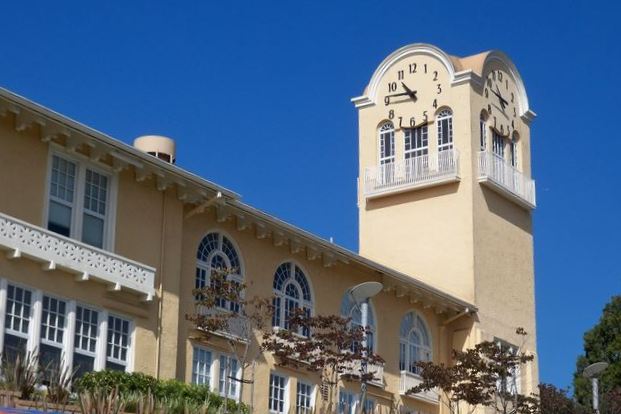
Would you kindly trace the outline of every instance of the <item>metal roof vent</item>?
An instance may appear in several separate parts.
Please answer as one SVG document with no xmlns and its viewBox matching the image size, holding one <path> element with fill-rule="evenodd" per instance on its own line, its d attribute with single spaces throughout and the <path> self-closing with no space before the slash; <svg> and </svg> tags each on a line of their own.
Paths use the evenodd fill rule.
<svg viewBox="0 0 621 414">
<path fill-rule="evenodd" d="M 139 150 L 154 156 L 168 163 L 175 164 L 176 149 L 175 142 L 173 139 L 164 136 L 154 135 L 145 135 L 135 139 L 133 145 Z"/>
</svg>

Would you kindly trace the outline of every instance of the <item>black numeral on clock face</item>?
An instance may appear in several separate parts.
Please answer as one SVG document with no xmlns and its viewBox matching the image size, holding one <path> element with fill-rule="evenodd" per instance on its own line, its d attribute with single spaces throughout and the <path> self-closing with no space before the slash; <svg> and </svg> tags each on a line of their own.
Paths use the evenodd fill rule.
<svg viewBox="0 0 621 414">
<path fill-rule="evenodd" d="M 390 120 L 394 119 L 394 110 L 390 110 L 388 114 L 388 116 Z"/>
<path fill-rule="evenodd" d="M 384 98 L 384 102 L 387 107 L 390 103 L 390 98 L 391 97 L 387 96 Z"/>
<path fill-rule="evenodd" d="M 416 125 L 415 120 L 414 116 L 413 118 L 412 116 L 410 119 L 410 127 L 414 127 Z"/>
<path fill-rule="evenodd" d="M 438 79 L 438 71 L 435 71 L 433 72 L 434 76 L 433 81 L 437 81 Z"/>
<path fill-rule="evenodd" d="M 503 78 L 503 75 L 501 71 L 498 71 L 498 78 L 499 82 L 502 82 Z"/>
<path fill-rule="evenodd" d="M 409 73 L 416 73 L 417 71 L 417 64 L 415 63 L 411 63 L 413 64 L 409 64 Z"/>
<path fill-rule="evenodd" d="M 395 82 L 390 82 L 388 85 L 388 91 L 391 92 L 395 92 L 397 89 L 397 83 Z"/>
<path fill-rule="evenodd" d="M 441 84 L 437 84 L 437 92 L 439 95 L 442 91 Z"/>
<path fill-rule="evenodd" d="M 424 73 L 427 73 L 427 64 L 424 64 Z"/>
<path fill-rule="evenodd" d="M 404 72 L 403 70 L 399 70 L 398 73 L 398 78 L 399 80 L 403 80 L 404 78 Z"/>
<path fill-rule="evenodd" d="M 433 105 L 434 109 L 437 109 L 438 106 L 437 99 L 434 99 L 433 102 L 432 107 Z"/>
</svg>

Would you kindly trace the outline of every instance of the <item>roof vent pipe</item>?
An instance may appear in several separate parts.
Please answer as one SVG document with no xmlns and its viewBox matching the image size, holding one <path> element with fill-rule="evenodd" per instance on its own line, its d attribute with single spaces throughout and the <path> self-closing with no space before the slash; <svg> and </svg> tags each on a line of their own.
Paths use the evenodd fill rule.
<svg viewBox="0 0 621 414">
<path fill-rule="evenodd" d="M 133 144 L 136 149 L 154 156 L 168 163 L 175 164 L 176 149 L 175 142 L 173 139 L 164 136 L 154 135 L 145 135 L 135 139 Z"/>
</svg>

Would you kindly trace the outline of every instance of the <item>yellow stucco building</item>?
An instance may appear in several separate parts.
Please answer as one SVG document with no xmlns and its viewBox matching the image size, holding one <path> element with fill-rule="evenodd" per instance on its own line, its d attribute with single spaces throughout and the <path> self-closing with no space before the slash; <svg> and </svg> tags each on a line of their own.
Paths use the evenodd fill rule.
<svg viewBox="0 0 621 414">
<path fill-rule="evenodd" d="M 25 351 L 38 352 L 42 361 L 58 361 L 81 372 L 108 369 L 144 372 L 155 376 L 209 384 L 215 391 L 239 398 L 241 384 L 226 384 L 224 378 L 239 376 L 239 365 L 220 339 L 200 340 L 185 317 L 194 307 L 193 287 L 206 284 L 213 266 L 237 267 L 236 277 L 249 283 L 248 294 L 283 299 L 273 324 L 284 326 L 286 302 L 309 307 L 315 315 L 348 312 L 346 291 L 362 281 L 381 281 L 384 290 L 371 300 L 372 346 L 386 361 L 369 387 L 369 405 L 378 413 L 442 413 L 435 392 L 406 397 L 404 392 L 420 381 L 413 363 L 422 359 L 449 362 L 451 349 L 462 349 L 486 339 L 521 346 L 514 329 L 519 326 L 530 332 L 524 349 L 536 355 L 532 221 L 536 190 L 530 172 L 530 122 L 534 119 L 520 75 L 510 59 L 498 50 L 460 59 L 428 44 L 411 44 L 395 51 L 379 65 L 361 96 L 351 99 L 359 113 L 359 205 L 360 253 L 351 252 L 245 204 L 237 194 L 176 166 L 174 141 L 161 137 L 145 137 L 130 146 L 0 88 L 0 304 L 0 348 L 5 356 Z M 259 413 L 310 412 L 306 406 L 322 407 L 322 396 L 316 377 L 302 370 L 280 367 L 268 353 L 256 360 L 253 385 L 244 383 L 243 399 Z M 524 394 L 534 389 L 538 381 L 536 359 L 516 375 L 515 384 Z M 345 381 L 339 387 L 339 401 L 356 404 L 358 383 Z"/>
</svg>

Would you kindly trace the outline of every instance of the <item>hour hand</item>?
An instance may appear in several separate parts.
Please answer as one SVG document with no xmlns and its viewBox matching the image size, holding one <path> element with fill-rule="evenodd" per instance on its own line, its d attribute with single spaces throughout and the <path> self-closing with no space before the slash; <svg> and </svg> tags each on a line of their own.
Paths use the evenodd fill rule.
<svg viewBox="0 0 621 414">
<path fill-rule="evenodd" d="M 406 86 L 404 82 L 401 82 L 402 87 L 406 90 L 406 94 L 412 98 L 413 100 L 417 100 L 416 94 L 417 92 L 410 89 Z"/>
</svg>

